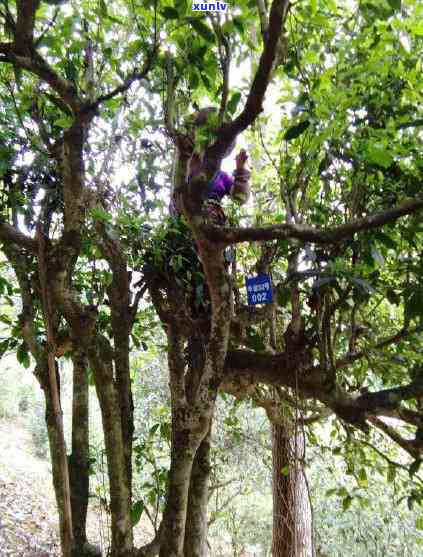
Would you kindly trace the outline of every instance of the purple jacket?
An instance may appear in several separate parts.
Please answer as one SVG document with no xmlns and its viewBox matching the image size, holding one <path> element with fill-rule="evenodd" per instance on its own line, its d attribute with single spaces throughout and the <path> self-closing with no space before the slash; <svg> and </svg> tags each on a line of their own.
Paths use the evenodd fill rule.
<svg viewBox="0 0 423 557">
<path fill-rule="evenodd" d="M 215 199 L 219 201 L 226 195 L 229 195 L 232 187 L 234 183 L 234 179 L 230 175 L 223 171 L 218 171 L 215 176 L 212 183 L 211 188 L 206 198 Z"/>
</svg>

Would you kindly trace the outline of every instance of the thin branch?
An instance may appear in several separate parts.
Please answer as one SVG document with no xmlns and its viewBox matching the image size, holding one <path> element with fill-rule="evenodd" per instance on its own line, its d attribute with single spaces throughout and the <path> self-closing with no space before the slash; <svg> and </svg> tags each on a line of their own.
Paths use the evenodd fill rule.
<svg viewBox="0 0 423 557">
<path fill-rule="evenodd" d="M 148 288 L 148 284 L 144 284 L 137 292 L 134 298 L 134 300 L 130 308 L 131 320 L 131 324 L 134 322 L 138 309 L 139 304 L 144 295 Z"/>
<path fill-rule="evenodd" d="M 336 362 L 336 368 L 340 369 L 347 366 L 356 361 L 368 355 L 369 351 L 378 350 L 385 348 L 390 345 L 397 343 L 401 340 L 413 335 L 414 334 L 419 333 L 423 331 L 423 326 L 421 327 L 417 327 L 413 329 L 403 329 L 397 332 L 396 334 L 381 340 L 373 346 L 369 347 L 365 350 L 358 352 L 352 352 Z"/>
<path fill-rule="evenodd" d="M 166 94 L 164 110 L 164 118 L 166 129 L 168 133 L 171 138 L 176 138 L 176 131 L 174 125 L 174 112 L 175 90 L 176 83 L 173 70 L 173 66 L 171 54 L 168 50 L 165 55 L 166 59 Z"/>
<path fill-rule="evenodd" d="M 135 71 L 126 78 L 123 83 L 115 88 L 109 92 L 97 98 L 95 102 L 90 104 L 84 108 L 84 111 L 89 112 L 92 110 L 94 110 L 102 103 L 113 98 L 118 95 L 126 92 L 130 88 L 132 84 L 145 78 L 151 68 L 151 60 L 149 63 L 145 65 L 142 71 Z"/>
<path fill-rule="evenodd" d="M 88 113 L 95 112 L 102 103 L 124 93 L 136 82 L 146 78 L 152 67 L 157 55 L 159 44 L 157 41 L 157 35 L 155 30 L 155 41 L 152 50 L 148 55 L 141 70 L 135 70 L 126 77 L 121 85 L 117 86 L 110 91 L 100 96 L 92 103 L 87 104 L 84 108 L 84 112 Z"/>
<path fill-rule="evenodd" d="M 373 417 L 369 417 L 367 420 L 380 430 L 387 436 L 399 445 L 405 451 L 409 454 L 414 458 L 417 459 L 421 457 L 423 447 L 423 443 L 415 440 L 409 440 L 405 439 L 390 426 L 380 419 Z"/>
<path fill-rule="evenodd" d="M 55 13 L 54 13 L 52 18 L 48 23 L 44 29 L 36 39 L 34 44 L 36 48 L 40 45 L 46 35 L 50 29 L 54 26 L 57 19 L 58 15 L 60 12 L 60 8 L 56 8 Z"/>
<path fill-rule="evenodd" d="M 259 16 L 260 22 L 261 32 L 264 44 L 268 40 L 268 36 L 269 20 L 264 0 L 256 0 Z"/>
<path fill-rule="evenodd" d="M 222 86 L 221 101 L 218 116 L 218 124 L 220 127 L 223 123 L 226 111 L 229 93 L 229 81 L 230 71 L 231 53 L 230 42 L 223 32 L 218 19 L 217 14 L 210 14 L 210 19 L 219 44 L 219 58 L 222 75 Z"/>
</svg>

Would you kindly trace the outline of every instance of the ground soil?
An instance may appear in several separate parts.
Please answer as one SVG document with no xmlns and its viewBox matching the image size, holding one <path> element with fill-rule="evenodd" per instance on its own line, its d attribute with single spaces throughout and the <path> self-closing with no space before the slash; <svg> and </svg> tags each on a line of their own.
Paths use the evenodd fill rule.
<svg viewBox="0 0 423 557">
<path fill-rule="evenodd" d="M 18 557 L 47 557 L 59 555 L 58 530 L 53 490 L 49 463 L 34 456 L 34 449 L 31 436 L 19 422 L 2 419 L 0 423 L 0 555 Z"/>
<path fill-rule="evenodd" d="M 58 521 L 51 475 L 51 467 L 49 460 L 37 457 L 31 433 L 25 428 L 25 422 L 15 419 L 0 419 L 0 557 L 60 557 Z M 108 537 L 110 517 L 104 508 L 99 505 L 97 497 L 96 503 L 89 507 L 87 526 L 87 535 L 90 542 L 102 548 L 105 555 L 110 541 Z M 136 545 L 140 546 L 151 540 L 153 536 L 150 526 L 142 520 L 134 533 Z"/>
</svg>

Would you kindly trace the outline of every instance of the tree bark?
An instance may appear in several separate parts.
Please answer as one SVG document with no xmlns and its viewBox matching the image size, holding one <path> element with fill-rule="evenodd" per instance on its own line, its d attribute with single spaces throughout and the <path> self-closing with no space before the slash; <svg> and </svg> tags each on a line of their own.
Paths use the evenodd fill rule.
<svg viewBox="0 0 423 557">
<path fill-rule="evenodd" d="M 72 355 L 73 371 L 72 430 L 72 454 L 68 457 L 71 494 L 72 520 L 74 539 L 73 557 L 78 557 L 88 555 L 101 555 L 101 551 L 88 543 L 86 533 L 86 523 L 89 493 L 89 392 L 87 362 L 84 353 L 76 349 Z"/>
<path fill-rule="evenodd" d="M 198 449 L 209 428 L 207 424 L 203 430 L 203 419 L 199 412 L 184 408 L 173 411 L 171 461 L 166 506 L 163 519 L 163 534 L 161 540 L 160 557 L 184 557 L 184 543 L 190 484 L 194 460 Z"/>
<path fill-rule="evenodd" d="M 304 448 L 304 442 L 302 437 L 292 432 L 292 427 L 272 422 L 272 457 L 273 479 L 273 529 L 272 552 L 273 557 L 312 557 L 311 528 L 311 511 L 303 467 L 300 461 Z"/>
<path fill-rule="evenodd" d="M 129 487 L 129 494 L 131 498 L 132 486 L 132 451 L 134 428 L 132 387 L 130 373 L 130 334 L 133 323 L 131 316 L 131 307 L 130 280 L 124 252 L 118 241 L 111 238 L 100 226 L 98 229 L 102 236 L 100 247 L 112 271 L 112 281 L 107 291 L 110 300 L 111 324 L 113 333 L 116 388 L 118 396 L 121 415 L 122 436 L 124 446 L 126 469 Z"/>
<path fill-rule="evenodd" d="M 211 436 L 210 431 L 201 443 L 196 453 L 191 474 L 185 532 L 184 557 L 205 557 L 207 549 L 208 515 L 207 511 L 209 490 L 209 481 L 211 468 L 210 463 Z"/>
<path fill-rule="evenodd" d="M 103 360 L 100 356 L 100 351 L 92 347 L 88 352 L 89 362 L 94 372 L 97 395 L 100 403 L 107 460 L 110 491 L 111 530 L 112 536 L 111 557 L 133 557 L 133 537 L 130 513 L 130 493 L 122 434 L 120 407 L 118 396 L 113 378 L 113 370 L 112 361 L 107 359 L 107 351 L 105 345 L 101 351 Z"/>
<path fill-rule="evenodd" d="M 69 482 L 68 469 L 63 466 L 63 451 L 65 451 L 63 433 L 56 415 L 55 407 L 51 393 L 47 357 L 42 364 L 37 365 L 35 374 L 39 380 L 45 396 L 46 409 L 45 418 L 47 429 L 52 467 L 53 482 L 59 518 L 59 525 L 62 557 L 71 557 L 73 549 L 73 540 L 72 525 L 68 518 L 70 513 L 68 497 L 69 493 Z"/>
</svg>

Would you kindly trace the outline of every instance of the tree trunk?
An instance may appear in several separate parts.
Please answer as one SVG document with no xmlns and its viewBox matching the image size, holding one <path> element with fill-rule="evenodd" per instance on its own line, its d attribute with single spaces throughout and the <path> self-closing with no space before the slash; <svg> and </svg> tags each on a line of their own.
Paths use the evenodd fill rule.
<svg viewBox="0 0 423 557">
<path fill-rule="evenodd" d="M 74 557 L 78 557 L 86 555 L 101 555 L 101 551 L 88 543 L 86 533 L 86 523 L 89 493 L 89 404 L 88 400 L 89 392 L 87 363 L 86 358 L 81 351 L 75 350 L 72 355 L 73 369 L 72 447 L 72 452 L 69 458 L 69 470 L 71 494 L 72 519 L 74 538 Z"/>
<path fill-rule="evenodd" d="M 204 429 L 199 427 L 204 421 L 198 413 L 186 408 L 182 408 L 174 413 L 172 423 L 172 436 L 171 463 L 166 506 L 163 519 L 163 534 L 161 538 L 160 557 L 184 557 L 184 544 L 189 492 L 194 460 L 198 449 L 203 439 L 209 430 L 209 425 Z"/>
<path fill-rule="evenodd" d="M 188 506 L 185 533 L 184 557 L 205 557 L 207 549 L 208 515 L 207 510 L 209 490 L 210 464 L 210 451 L 211 445 L 209 432 L 201 443 L 196 453 L 193 465 L 189 490 Z"/>
<path fill-rule="evenodd" d="M 115 376 L 121 416 L 122 435 L 129 489 L 129 497 L 131 497 L 132 489 L 132 452 L 134 428 L 134 409 L 132 393 L 132 386 L 130 372 L 130 333 L 133 323 L 130 316 L 130 282 L 126 259 L 123 254 L 123 250 L 117 241 L 113 240 L 105 232 L 102 244 L 102 251 L 112 270 L 112 282 L 107 291 L 110 302 L 112 332 L 113 330 Z"/>
<path fill-rule="evenodd" d="M 272 422 L 272 456 L 273 478 L 273 529 L 272 552 L 273 557 L 312 557 L 311 528 L 311 511 L 303 468 L 299 460 L 304 450 L 304 442 L 302 436 L 293 434 L 292 427 L 279 424 Z"/>
<path fill-rule="evenodd" d="M 90 364 L 94 372 L 97 395 L 100 403 L 107 460 L 110 491 L 111 530 L 112 538 L 111 557 L 133 557 L 133 538 L 130 511 L 129 480 L 127 476 L 127 471 L 122 433 L 120 409 L 117 392 L 113 378 L 113 367 L 111 361 L 103 361 L 100 357 L 100 351 L 94 348 L 89 354 Z"/>
<path fill-rule="evenodd" d="M 48 435 L 54 488 L 59 518 L 59 525 L 62 557 L 71 557 L 73 548 L 73 540 L 71 520 L 69 522 L 70 512 L 70 501 L 68 501 L 69 489 L 69 482 L 68 469 L 63 466 L 63 451 L 67 452 L 64 443 L 63 431 L 58 420 L 52 398 L 50 385 L 47 358 L 44 363 L 37 365 L 35 373 L 45 394 L 46 412 L 45 417 Z"/>
</svg>

